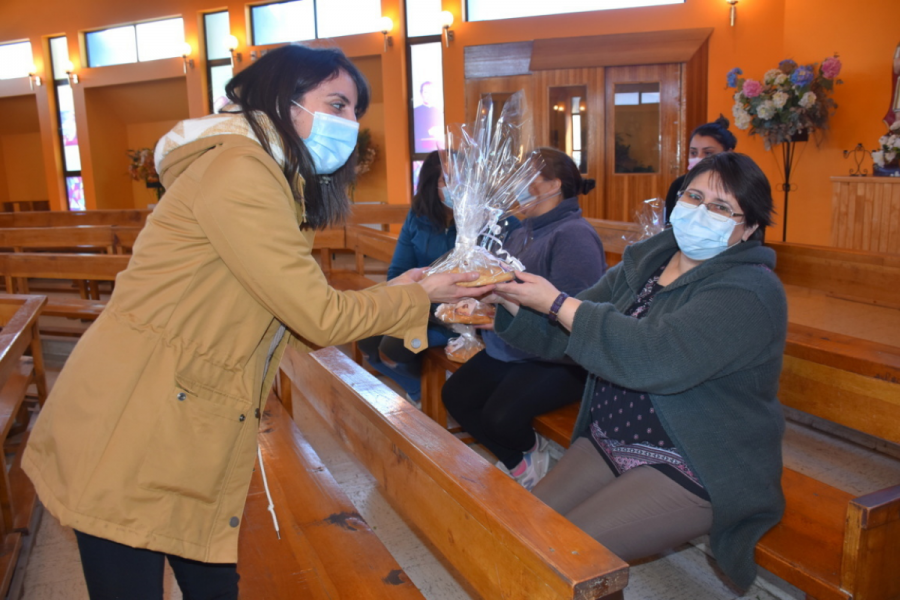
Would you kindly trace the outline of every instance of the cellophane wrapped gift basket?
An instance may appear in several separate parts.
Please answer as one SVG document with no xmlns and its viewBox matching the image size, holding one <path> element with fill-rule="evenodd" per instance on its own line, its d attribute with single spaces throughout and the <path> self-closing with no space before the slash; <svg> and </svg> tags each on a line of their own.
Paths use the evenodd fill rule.
<svg viewBox="0 0 900 600">
<path fill-rule="evenodd" d="M 445 183 L 445 192 L 452 200 L 457 237 L 454 249 L 429 269 L 428 274 L 477 271 L 482 275 L 478 280 L 459 284 L 466 287 L 476 287 L 491 283 L 513 280 L 513 270 L 523 271 L 525 266 L 503 248 L 501 221 L 520 206 L 520 198 L 529 198 L 527 188 L 537 176 L 543 163 L 539 155 L 533 152 L 530 133 L 530 116 L 527 110 L 524 92 L 514 93 L 504 104 L 498 118 L 494 118 L 495 104 L 490 96 L 485 96 L 479 103 L 476 120 L 472 125 L 452 125 L 448 127 L 445 150 L 441 154 Z"/>
</svg>

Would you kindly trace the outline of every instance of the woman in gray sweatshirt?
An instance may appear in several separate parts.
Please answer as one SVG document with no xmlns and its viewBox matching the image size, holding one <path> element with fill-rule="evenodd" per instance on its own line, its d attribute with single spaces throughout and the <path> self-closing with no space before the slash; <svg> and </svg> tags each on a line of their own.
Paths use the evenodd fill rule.
<svg viewBox="0 0 900 600">
<path fill-rule="evenodd" d="M 521 283 L 498 284 L 496 294 L 501 304 L 495 322 L 495 332 L 512 345 L 551 360 L 570 358 L 590 372 L 570 449 L 533 493 L 627 561 L 649 556 L 708 533 L 713 553 L 723 571 L 739 586 L 748 587 L 755 577 L 754 545 L 781 517 L 785 505 L 781 488 L 783 416 L 776 396 L 786 336 L 787 312 L 784 290 L 774 271 L 775 253 L 761 244 L 764 228 L 771 224 L 772 202 L 769 181 L 749 156 L 723 152 L 702 160 L 687 176 L 671 218 L 672 228 L 627 249 L 621 262 L 592 287 L 572 298 L 535 274 L 516 273 Z"/>
</svg>

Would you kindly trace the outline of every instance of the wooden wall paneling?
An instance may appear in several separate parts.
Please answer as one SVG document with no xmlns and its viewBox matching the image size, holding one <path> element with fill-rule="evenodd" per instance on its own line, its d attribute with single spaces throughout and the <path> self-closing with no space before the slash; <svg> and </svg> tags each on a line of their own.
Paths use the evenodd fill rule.
<svg viewBox="0 0 900 600">
<path fill-rule="evenodd" d="M 530 67 L 532 71 L 587 67 L 597 67 L 627 65 L 640 65 L 687 62 L 708 39 L 713 32 L 713 28 L 697 28 L 644 32 L 535 40 Z"/>
<path fill-rule="evenodd" d="M 681 66 L 676 64 L 611 67 L 606 69 L 606 93 L 607 119 L 606 152 L 609 157 L 606 167 L 606 213 L 603 218 L 610 220 L 633 221 L 635 212 L 641 208 L 641 203 L 648 198 L 664 196 L 670 183 L 680 172 L 678 157 L 679 144 L 684 135 L 684 119 L 679 117 L 682 94 Z M 616 174 L 614 161 L 615 151 L 615 116 L 614 93 L 616 83 L 656 82 L 660 81 L 660 140 L 661 148 L 659 172 L 655 174 Z"/>
<path fill-rule="evenodd" d="M 532 75 L 519 75 L 513 76 L 466 80 L 466 123 L 473 123 L 479 100 L 484 94 L 503 93 L 514 93 L 521 90 L 525 91 L 527 104 L 533 108 L 535 104 L 534 82 Z M 526 128 L 526 134 L 533 134 L 533 128 Z"/>
<path fill-rule="evenodd" d="M 709 43 L 707 38 L 700 46 L 695 54 L 684 64 L 683 75 L 683 89 L 684 93 L 682 111 L 684 116 L 683 137 L 681 141 L 679 168 L 680 172 L 686 172 L 690 133 L 698 126 L 708 122 L 708 79 Z M 734 120 L 731 115 L 726 115 L 730 121 Z"/>
<path fill-rule="evenodd" d="M 535 94 L 534 112 L 535 134 L 535 146 L 545 146 L 550 144 L 549 127 L 549 90 L 553 87 L 585 85 L 587 90 L 586 105 L 588 135 L 587 140 L 588 172 L 583 176 L 597 180 L 597 187 L 589 194 L 579 198 L 585 218 L 601 218 L 604 211 L 603 191 L 605 150 L 604 138 L 605 128 L 605 101 L 604 68 L 590 68 L 588 69 L 566 69 L 547 71 L 538 71 L 533 74 Z"/>
<path fill-rule="evenodd" d="M 900 182 L 892 178 L 870 177 L 843 177 L 832 177 L 832 222 L 831 245 L 835 247 L 885 253 L 900 253 Z"/>
</svg>

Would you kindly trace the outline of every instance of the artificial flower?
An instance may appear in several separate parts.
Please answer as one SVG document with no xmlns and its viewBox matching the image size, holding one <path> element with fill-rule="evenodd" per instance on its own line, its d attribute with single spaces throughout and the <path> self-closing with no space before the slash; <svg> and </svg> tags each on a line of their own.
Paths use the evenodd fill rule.
<svg viewBox="0 0 900 600">
<path fill-rule="evenodd" d="M 803 108 L 808 109 L 815 105 L 816 99 L 816 95 L 811 91 L 805 93 L 802 97 L 799 102 L 799 106 Z"/>
<path fill-rule="evenodd" d="M 803 87 L 813 82 L 814 76 L 812 69 L 807 66 L 799 66 L 791 75 L 791 82 L 800 87 Z"/>
<path fill-rule="evenodd" d="M 757 81 L 752 79 L 747 79 L 744 83 L 742 90 L 742 93 L 748 98 L 753 98 L 757 97 L 761 93 L 763 89 L 763 85 Z"/>
<path fill-rule="evenodd" d="M 822 74 L 827 78 L 832 79 L 838 76 L 842 67 L 841 61 L 836 57 L 830 57 L 824 60 L 821 67 Z"/>
</svg>

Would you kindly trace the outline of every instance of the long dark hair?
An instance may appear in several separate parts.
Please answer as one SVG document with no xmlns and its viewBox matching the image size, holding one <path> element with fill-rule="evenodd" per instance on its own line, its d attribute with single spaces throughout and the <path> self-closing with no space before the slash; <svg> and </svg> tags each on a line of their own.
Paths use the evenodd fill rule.
<svg viewBox="0 0 900 600">
<path fill-rule="evenodd" d="M 774 210 L 770 183 L 765 175 L 755 162 L 748 155 L 732 152 L 724 152 L 706 157 L 687 173 L 681 189 L 686 190 L 694 179 L 703 173 L 709 172 L 714 179 L 713 185 L 718 184 L 724 192 L 735 197 L 743 213 L 746 226 L 758 225 L 758 229 L 748 239 L 764 241 L 765 229 L 773 224 L 772 217 Z"/>
<path fill-rule="evenodd" d="M 544 165 L 539 173 L 547 180 L 559 179 L 561 183 L 561 191 L 564 199 L 587 194 L 596 187 L 596 180 L 582 177 L 578 167 L 568 155 L 557 149 L 549 147 L 541 147 L 535 150 L 542 157 Z"/>
<path fill-rule="evenodd" d="M 692 133 L 690 139 L 696 136 L 704 136 L 713 138 L 722 146 L 725 151 L 731 151 L 735 149 L 737 144 L 737 138 L 729 129 L 730 122 L 727 118 L 720 114 L 719 118 L 713 122 L 704 124 L 697 127 Z"/>
<path fill-rule="evenodd" d="M 438 193 L 438 183 L 442 176 L 442 170 L 439 153 L 435 151 L 429 154 L 424 161 L 419 173 L 419 177 L 416 191 L 411 203 L 411 209 L 415 215 L 425 218 L 439 230 L 445 229 L 448 224 L 447 210 Z"/>
<path fill-rule="evenodd" d="M 299 45 L 289 45 L 271 51 L 232 78 L 225 88 L 230 101 L 240 106 L 252 129 L 266 151 L 272 155 L 265 132 L 252 111 L 260 111 L 269 118 L 282 142 L 284 153 L 283 172 L 293 191 L 296 202 L 304 203 L 308 227 L 315 229 L 343 223 L 350 211 L 346 190 L 355 179 L 356 153 L 340 168 L 331 175 L 319 177 L 316 173 L 312 157 L 294 127 L 291 117 L 292 100 L 301 103 L 303 96 L 324 82 L 338 76 L 341 71 L 346 72 L 355 83 L 358 95 L 355 111 L 357 118 L 364 114 L 368 107 L 370 96 L 368 83 L 361 73 L 339 49 L 314 49 Z M 304 179 L 305 185 L 299 190 L 297 174 Z"/>
</svg>

